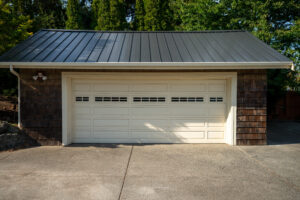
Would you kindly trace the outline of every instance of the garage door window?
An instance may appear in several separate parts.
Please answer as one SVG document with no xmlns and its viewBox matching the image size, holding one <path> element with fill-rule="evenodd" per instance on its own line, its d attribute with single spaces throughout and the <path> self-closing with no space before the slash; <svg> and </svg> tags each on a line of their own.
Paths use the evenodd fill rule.
<svg viewBox="0 0 300 200">
<path fill-rule="evenodd" d="M 133 97 L 133 102 L 165 102 L 166 98 L 164 97 Z"/>
<path fill-rule="evenodd" d="M 89 97 L 76 97 L 75 100 L 76 102 L 80 102 L 84 101 L 85 102 L 89 101 Z"/>
<path fill-rule="evenodd" d="M 171 100 L 173 102 L 204 102 L 204 98 L 202 97 L 172 97 Z"/>
<path fill-rule="evenodd" d="M 210 102 L 223 102 L 223 97 L 210 97 Z"/>
<path fill-rule="evenodd" d="M 95 97 L 95 101 L 98 102 L 127 102 L 127 97 Z"/>
</svg>

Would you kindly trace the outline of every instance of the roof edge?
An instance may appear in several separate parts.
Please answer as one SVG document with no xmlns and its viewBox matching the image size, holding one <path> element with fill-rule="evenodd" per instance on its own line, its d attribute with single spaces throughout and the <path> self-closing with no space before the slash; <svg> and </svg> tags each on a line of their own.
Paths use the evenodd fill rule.
<svg viewBox="0 0 300 200">
<path fill-rule="evenodd" d="M 173 30 L 167 31 L 168 30 L 162 31 L 137 31 L 129 30 L 117 31 L 99 30 L 87 30 L 69 29 L 41 29 L 38 31 L 49 31 L 66 32 L 99 32 L 104 33 L 102 32 L 113 33 L 169 33 L 167 32 L 172 33 L 214 33 L 239 32 L 247 32 L 244 30 L 211 30 L 193 31 L 171 31 Z"/>
<path fill-rule="evenodd" d="M 0 68 L 6 68 L 12 65 L 16 68 L 31 68 L 54 69 L 158 69 L 156 70 L 165 69 L 182 69 L 180 70 L 189 69 L 278 69 L 282 68 L 293 69 L 293 62 L 180 62 L 174 63 L 176 62 L 0 62 Z"/>
</svg>

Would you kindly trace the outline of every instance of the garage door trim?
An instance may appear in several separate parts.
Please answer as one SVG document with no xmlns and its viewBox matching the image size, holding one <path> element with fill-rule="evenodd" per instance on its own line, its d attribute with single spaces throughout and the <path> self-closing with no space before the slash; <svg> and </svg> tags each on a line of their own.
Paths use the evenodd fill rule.
<svg viewBox="0 0 300 200">
<path fill-rule="evenodd" d="M 124 80 L 143 80 L 148 79 L 155 80 L 153 79 L 161 80 L 162 78 L 166 79 L 179 80 L 192 80 L 215 79 L 221 79 L 226 80 L 227 102 L 227 113 L 225 125 L 225 141 L 227 144 L 234 145 L 236 144 L 236 116 L 237 82 L 237 72 L 192 72 L 194 73 L 186 72 L 167 72 L 130 72 L 132 73 L 124 72 L 62 72 L 62 141 L 63 145 L 69 145 L 72 141 L 72 106 L 71 102 L 72 94 L 72 79 L 90 79 L 113 80 L 120 80 L 121 77 L 123 81 Z"/>
</svg>

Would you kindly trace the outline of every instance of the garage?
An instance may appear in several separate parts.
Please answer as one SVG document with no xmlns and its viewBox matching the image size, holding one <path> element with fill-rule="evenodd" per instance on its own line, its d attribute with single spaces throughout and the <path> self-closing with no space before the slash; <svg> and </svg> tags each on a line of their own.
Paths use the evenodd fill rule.
<svg viewBox="0 0 300 200">
<path fill-rule="evenodd" d="M 71 112 L 71 142 L 76 143 L 184 143 L 226 143 L 226 123 L 228 111 L 227 108 L 227 79 L 217 77 L 208 79 L 203 76 L 198 76 L 193 78 L 192 74 L 181 75 L 177 73 L 159 74 L 140 73 L 136 75 L 112 73 L 111 75 L 103 74 L 88 76 L 90 78 L 83 79 L 82 74 L 77 78 L 73 76 L 70 79 L 70 96 L 68 100 Z"/>
<path fill-rule="evenodd" d="M 18 125 L 41 145 L 68 145 L 72 143 L 223 143 L 231 145 L 263 145 L 267 143 L 267 69 L 293 69 L 293 62 L 270 47 L 246 31 L 233 30 L 183 32 L 179 31 L 155 32 L 63 30 L 41 30 L 25 41 L 0 56 L 0 67 L 8 68 L 18 79 Z"/>
</svg>

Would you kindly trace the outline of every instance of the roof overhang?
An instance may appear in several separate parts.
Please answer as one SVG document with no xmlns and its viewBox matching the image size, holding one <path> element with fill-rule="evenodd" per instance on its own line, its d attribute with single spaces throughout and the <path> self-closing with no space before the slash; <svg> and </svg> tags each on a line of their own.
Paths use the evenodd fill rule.
<svg viewBox="0 0 300 200">
<path fill-rule="evenodd" d="M 41 69 L 148 69 L 163 70 L 168 69 L 172 70 L 199 69 L 208 69 L 212 70 L 217 69 L 278 69 L 283 68 L 290 69 L 294 70 L 293 62 L 0 62 L 0 68 L 8 68 L 11 64 L 16 68 Z"/>
</svg>

